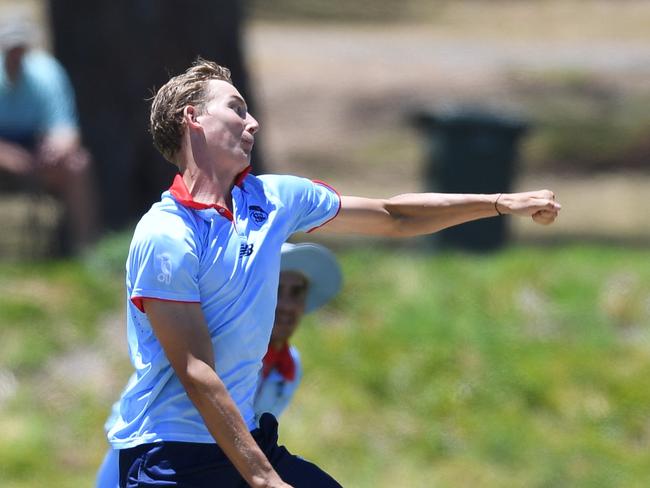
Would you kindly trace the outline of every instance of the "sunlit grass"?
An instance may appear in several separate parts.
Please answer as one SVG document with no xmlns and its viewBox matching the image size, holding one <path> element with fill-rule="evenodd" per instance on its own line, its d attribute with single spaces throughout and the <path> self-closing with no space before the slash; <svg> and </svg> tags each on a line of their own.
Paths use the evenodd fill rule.
<svg viewBox="0 0 650 488">
<path fill-rule="evenodd" d="M 326 309 L 308 318 L 295 340 L 302 354 L 306 376 L 293 405 L 281 420 L 280 439 L 293 451 L 317 462 L 350 487 L 529 487 L 558 486 L 599 487 L 640 487 L 650 476 L 650 415 L 646 409 L 650 401 L 650 272 L 648 251 L 592 246 L 577 246 L 552 249 L 520 248 L 489 255 L 420 252 L 401 248 L 340 252 L 345 275 L 344 292 Z M 15 290 L 4 295 L 0 318 L 3 357 L 0 369 L 0 466 L 4 486 L 19 488 L 36 486 L 89 487 L 106 448 L 101 426 L 128 370 L 127 360 L 106 338 L 102 316 L 122 314 L 122 259 L 127 239 L 109 240 L 85 262 L 3 266 L 3 290 Z M 41 290 L 32 296 L 25 290 Z"/>
<path fill-rule="evenodd" d="M 404 481 L 398 486 L 434 486 L 425 480 L 436 479 L 439 486 L 496 486 L 633 486 L 650 473 L 650 465 L 638 444 L 648 448 L 650 417 L 641 406 L 650 400 L 646 378 L 650 371 L 649 342 L 629 343 L 619 320 L 607 311 L 612 276 L 624 271 L 635 275 L 634 288 L 624 301 L 637 321 L 632 327 L 646 328 L 649 319 L 650 273 L 634 264 L 646 253 L 622 252 L 599 248 L 572 248 L 563 250 L 519 250 L 488 257 L 455 255 L 439 256 L 409 256 L 402 253 L 367 253 L 346 255 L 347 294 L 335 304 L 331 326 L 327 314 L 322 327 L 307 325 L 298 338 L 306 366 L 306 380 L 296 403 L 282 423 L 283 440 L 299 452 L 304 450 L 353 486 L 392 486 L 397 476 Z M 405 272 L 411 284 L 401 283 L 400 273 Z"/>
</svg>

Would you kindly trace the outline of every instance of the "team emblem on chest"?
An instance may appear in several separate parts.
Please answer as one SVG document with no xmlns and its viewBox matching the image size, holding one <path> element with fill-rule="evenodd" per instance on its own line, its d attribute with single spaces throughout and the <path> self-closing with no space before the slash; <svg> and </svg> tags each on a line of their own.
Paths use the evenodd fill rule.
<svg viewBox="0 0 650 488">
<path fill-rule="evenodd" d="M 251 205 L 247 208 L 249 208 L 249 214 L 251 219 L 258 225 L 260 225 L 266 221 L 268 217 L 268 212 L 267 212 L 259 206 L 255 205 Z"/>
</svg>

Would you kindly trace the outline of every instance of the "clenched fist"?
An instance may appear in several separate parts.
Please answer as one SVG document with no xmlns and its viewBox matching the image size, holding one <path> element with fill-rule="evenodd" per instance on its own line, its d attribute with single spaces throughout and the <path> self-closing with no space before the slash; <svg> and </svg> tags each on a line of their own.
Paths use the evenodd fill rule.
<svg viewBox="0 0 650 488">
<path fill-rule="evenodd" d="M 537 190 L 539 191 L 505 194 L 500 195 L 496 204 L 498 211 L 503 214 L 511 214 L 521 216 L 528 216 L 532 217 L 533 221 L 542 225 L 548 225 L 554 222 L 558 215 L 561 208 L 561 205 L 555 201 L 555 196 L 553 192 L 549 190 Z"/>
</svg>

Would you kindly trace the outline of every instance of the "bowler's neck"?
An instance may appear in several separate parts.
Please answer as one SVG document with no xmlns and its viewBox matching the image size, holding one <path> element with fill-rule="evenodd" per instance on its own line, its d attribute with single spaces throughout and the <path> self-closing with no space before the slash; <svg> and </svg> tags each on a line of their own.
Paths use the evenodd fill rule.
<svg viewBox="0 0 650 488">
<path fill-rule="evenodd" d="M 209 175 L 196 166 L 191 166 L 184 171 L 182 175 L 183 179 L 188 191 L 194 201 L 200 203 L 208 205 L 217 205 L 227 208 L 232 211 L 232 199 L 231 194 L 234 183 L 234 178 L 230 176 L 221 176 L 213 174 Z"/>
</svg>

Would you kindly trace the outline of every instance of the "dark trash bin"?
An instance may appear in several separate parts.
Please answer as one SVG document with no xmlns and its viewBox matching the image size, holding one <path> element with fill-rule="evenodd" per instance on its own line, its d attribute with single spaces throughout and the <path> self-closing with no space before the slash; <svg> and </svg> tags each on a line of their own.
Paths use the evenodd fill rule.
<svg viewBox="0 0 650 488">
<path fill-rule="evenodd" d="M 526 132 L 529 126 L 521 118 L 478 110 L 457 109 L 437 112 L 420 112 L 415 114 L 414 122 L 425 134 L 427 149 L 427 157 L 425 178 L 426 190 L 445 193 L 506 193 L 511 191 L 520 139 Z M 435 244 L 443 247 L 463 249 L 473 251 L 491 251 L 503 246 L 507 242 L 509 218 L 492 218 L 464 224 L 440 232 L 434 235 Z"/>
</svg>

